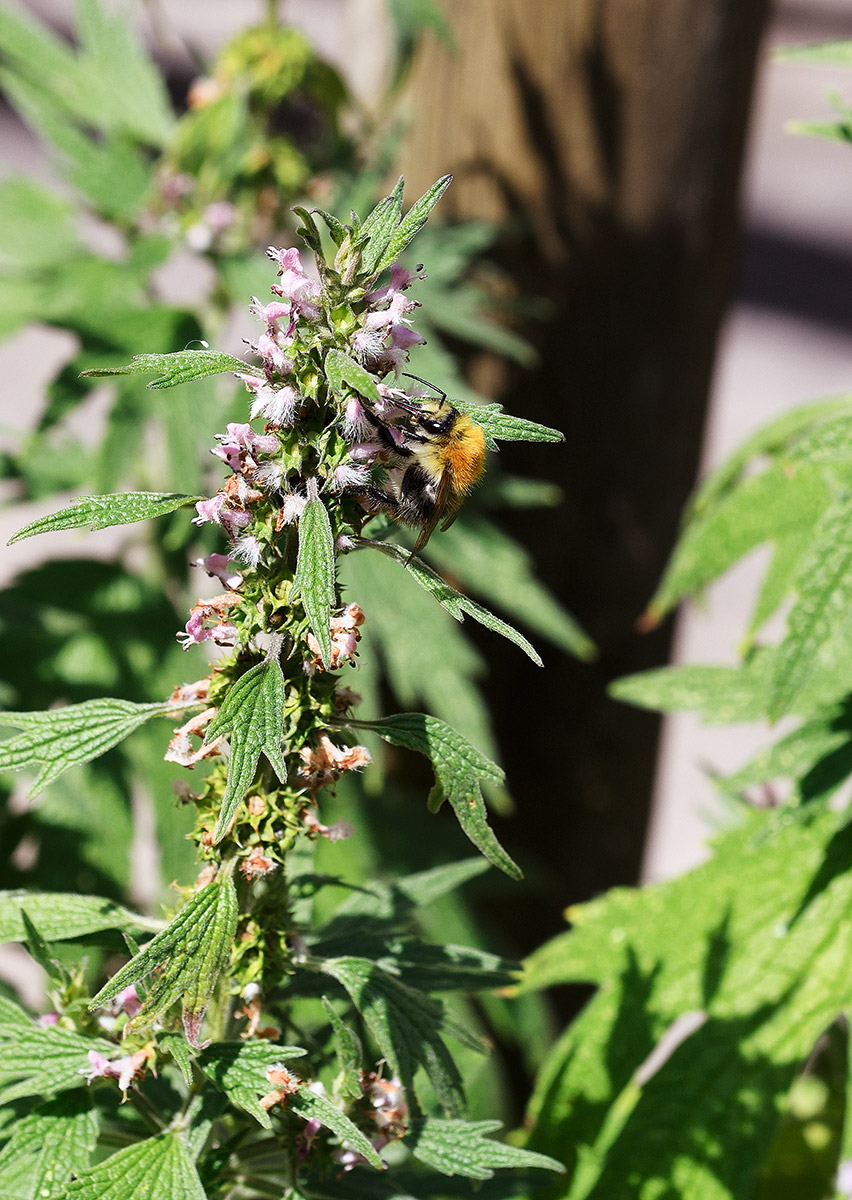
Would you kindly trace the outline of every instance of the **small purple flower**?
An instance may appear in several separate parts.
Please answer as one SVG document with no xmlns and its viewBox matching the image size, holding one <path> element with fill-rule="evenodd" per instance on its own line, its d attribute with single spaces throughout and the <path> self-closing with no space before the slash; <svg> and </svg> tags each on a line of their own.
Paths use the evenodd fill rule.
<svg viewBox="0 0 852 1200">
<path fill-rule="evenodd" d="M 391 275 L 390 284 L 367 294 L 366 299 L 369 304 L 377 304 L 410 287 L 414 280 L 426 278 L 425 273 L 412 273 L 398 264 L 392 264 L 391 269 Z"/>
<path fill-rule="evenodd" d="M 425 344 L 426 339 L 419 333 L 411 329 L 406 324 L 394 324 L 391 328 L 391 348 L 407 350 L 416 345 Z"/>
<path fill-rule="evenodd" d="M 236 531 L 246 528 L 253 520 L 251 513 L 238 509 L 223 509 L 221 516 L 221 523 L 232 538 L 236 538 L 237 534 Z"/>
<path fill-rule="evenodd" d="M 60 1015 L 58 1011 L 53 1010 L 39 1016 L 36 1021 L 36 1024 L 43 1029 L 56 1025 Z"/>
<path fill-rule="evenodd" d="M 374 461 L 379 454 L 383 451 L 384 447 L 381 442 L 373 441 L 366 441 L 362 442 L 357 442 L 349 446 L 349 455 L 353 460 L 370 463 Z"/>
<path fill-rule="evenodd" d="M 255 350 L 265 361 L 270 368 L 280 374 L 287 374 L 291 372 L 293 367 L 292 360 L 287 358 L 282 347 L 277 339 L 282 335 L 273 334 L 267 331 L 259 337 L 255 346 Z"/>
<path fill-rule="evenodd" d="M 198 501 L 195 506 L 198 515 L 192 519 L 192 523 L 199 525 L 209 522 L 217 524 L 222 524 L 222 511 L 225 497 L 220 493 L 210 499 Z"/>
<path fill-rule="evenodd" d="M 126 988 L 117 993 L 113 1000 L 112 1004 L 116 1011 L 122 1011 L 131 1019 L 137 1015 L 142 1007 L 142 1003 L 139 999 L 135 984 L 131 984 Z"/>
<path fill-rule="evenodd" d="M 196 560 L 195 565 L 200 566 L 212 577 L 218 578 L 226 588 L 233 590 L 239 587 L 242 582 L 242 576 L 231 568 L 232 560 L 226 555 L 215 553 L 203 558 Z"/>
</svg>

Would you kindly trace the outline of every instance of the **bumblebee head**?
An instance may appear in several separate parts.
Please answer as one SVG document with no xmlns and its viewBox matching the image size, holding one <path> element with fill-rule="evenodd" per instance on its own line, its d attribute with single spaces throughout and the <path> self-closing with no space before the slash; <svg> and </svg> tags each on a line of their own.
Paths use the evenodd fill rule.
<svg viewBox="0 0 852 1200">
<path fill-rule="evenodd" d="M 422 436 L 424 440 L 439 440 L 451 434 L 460 418 L 460 414 L 445 398 L 431 397 L 421 397 L 417 401 L 395 397 L 394 404 L 408 414 L 410 427 L 413 432 Z"/>
</svg>

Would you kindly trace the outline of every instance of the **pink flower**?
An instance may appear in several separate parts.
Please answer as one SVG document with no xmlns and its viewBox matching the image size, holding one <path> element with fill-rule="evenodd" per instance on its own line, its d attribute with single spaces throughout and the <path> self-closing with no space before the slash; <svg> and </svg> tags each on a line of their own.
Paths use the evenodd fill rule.
<svg viewBox="0 0 852 1200">
<path fill-rule="evenodd" d="M 303 814 L 303 822 L 309 837 L 314 838 L 318 836 L 324 837 L 331 842 L 335 842 L 339 840 L 346 840 L 354 834 L 354 826 L 349 822 L 341 820 L 330 826 L 323 825 L 311 811 L 307 810 Z"/>
<path fill-rule="evenodd" d="M 131 1056 L 125 1056 L 111 1061 L 95 1050 L 88 1051 L 89 1070 L 81 1069 L 80 1074 L 87 1075 L 87 1083 L 91 1083 L 97 1078 L 107 1078 L 112 1077 L 118 1080 L 121 1091 L 125 1093 L 134 1079 L 144 1074 L 147 1062 L 154 1056 L 153 1046 L 148 1046 Z"/>
<path fill-rule="evenodd" d="M 329 485 L 333 491 L 343 491 L 349 488 L 366 487 L 371 481 L 372 477 L 368 466 L 363 465 L 343 463 L 336 467 L 329 478 Z"/>
<path fill-rule="evenodd" d="M 206 225 L 215 233 L 222 232 L 232 226 L 237 217 L 237 211 L 234 205 L 226 201 L 219 201 L 207 205 L 203 211 L 203 219 Z"/>
<path fill-rule="evenodd" d="M 263 306 L 257 297 L 253 297 L 250 307 L 250 311 L 259 317 L 268 326 L 274 326 L 279 320 L 290 317 L 291 308 L 290 303 L 275 301 Z"/>
<path fill-rule="evenodd" d="M 211 707 L 193 717 L 182 726 L 174 729 L 174 733 L 163 759 L 190 768 L 203 759 L 217 756 L 221 751 L 226 739 L 223 735 L 206 744 L 202 744 L 196 751 L 190 737 L 202 738 L 207 726 L 216 714 L 217 710 Z"/>
<path fill-rule="evenodd" d="M 391 329 L 391 347 L 394 349 L 402 349 L 407 350 L 416 345 L 425 344 L 426 340 L 422 335 L 411 329 L 406 324 L 394 324 Z"/>
<path fill-rule="evenodd" d="M 36 1023 L 40 1028 L 44 1029 L 56 1025 L 60 1015 L 58 1011 L 54 1010 L 41 1015 L 37 1018 Z"/>
<path fill-rule="evenodd" d="M 360 441 L 367 438 L 372 428 L 361 403 L 356 397 L 350 397 L 346 403 L 343 416 L 343 434 L 347 441 Z"/>
<path fill-rule="evenodd" d="M 254 347 L 255 351 L 262 357 L 270 368 L 280 374 L 287 374 L 291 372 L 293 367 L 292 361 L 285 356 L 284 351 L 278 340 L 281 334 L 273 334 L 268 331 L 260 335 Z"/>
<path fill-rule="evenodd" d="M 239 537 L 234 546 L 233 554 L 252 568 L 256 568 L 261 560 L 263 552 L 263 545 L 257 538 L 249 534 Z"/>
<path fill-rule="evenodd" d="M 286 493 L 280 509 L 280 518 L 283 524 L 291 524 L 301 516 L 307 502 L 307 498 L 303 495 L 296 493 Z"/>
<path fill-rule="evenodd" d="M 228 609 L 239 602 L 238 597 L 232 593 L 227 593 L 209 600 L 198 601 L 193 608 L 184 632 L 176 634 L 185 651 L 190 645 L 212 640 L 218 646 L 233 646 L 238 641 L 239 633 L 235 626 L 224 619 Z"/>
<path fill-rule="evenodd" d="M 280 282 L 273 290 L 278 294 L 290 300 L 294 311 L 299 313 L 310 321 L 316 320 L 320 314 L 320 309 L 313 301 L 321 292 L 319 284 L 309 278 L 302 267 L 298 248 L 278 249 L 270 246 L 267 252 L 268 256 L 279 265 L 279 274 Z"/>
<path fill-rule="evenodd" d="M 288 426 L 292 424 L 300 399 L 294 388 L 288 384 L 277 388 L 268 386 L 257 390 L 250 414 L 252 419 L 262 415 L 273 425 L 282 426 Z"/>
<path fill-rule="evenodd" d="M 117 1011 L 122 1011 L 131 1019 L 136 1016 L 142 1007 L 142 1003 L 139 999 L 135 984 L 131 984 L 126 988 L 117 993 L 112 1002 L 112 1007 Z"/>
<path fill-rule="evenodd" d="M 235 509 L 224 509 L 221 515 L 221 523 L 232 537 L 236 537 L 236 530 L 243 529 L 251 523 L 253 519 L 251 514 L 243 510 Z"/>
<path fill-rule="evenodd" d="M 224 502 L 224 497 L 221 493 L 217 493 L 212 499 L 198 501 L 195 506 L 198 515 L 191 522 L 200 525 L 207 522 L 222 524 L 221 515 Z"/>
<path fill-rule="evenodd" d="M 195 565 L 203 567 L 207 574 L 220 580 L 227 589 L 234 590 L 242 584 L 242 576 L 231 568 L 232 559 L 220 553 L 215 553 L 203 558 L 196 560 Z"/>
<path fill-rule="evenodd" d="M 349 448 L 349 454 L 352 459 L 365 462 L 373 462 L 382 452 L 385 448 L 379 441 L 365 441 L 353 443 Z"/>
<path fill-rule="evenodd" d="M 366 301 L 370 304 L 376 304 L 410 287 L 414 280 L 426 278 L 424 273 L 416 274 L 407 270 L 398 264 L 392 264 L 391 269 L 391 275 L 390 284 L 367 294 Z"/>
</svg>

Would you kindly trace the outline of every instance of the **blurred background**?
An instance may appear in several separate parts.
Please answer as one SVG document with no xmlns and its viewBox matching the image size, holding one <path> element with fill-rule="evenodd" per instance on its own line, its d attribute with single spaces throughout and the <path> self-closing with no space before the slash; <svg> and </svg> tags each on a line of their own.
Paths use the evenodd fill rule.
<svg viewBox="0 0 852 1200">
<path fill-rule="evenodd" d="M 472 650 L 457 652 L 456 705 L 489 742 L 467 677 L 487 696 L 514 807 L 498 796 L 501 834 L 528 869 L 525 890 L 498 890 L 483 901 L 487 918 L 516 954 L 525 954 L 561 927 L 563 908 L 614 885 L 673 876 L 701 859 L 707 834 L 723 820 L 707 771 L 733 769 L 753 753 L 766 731 L 742 727 L 709 730 L 687 716 L 660 720 L 606 698 L 611 679 L 669 661 L 729 662 L 760 564 L 749 559 L 672 625 L 648 631 L 640 620 L 674 543 L 680 514 L 696 479 L 771 415 L 813 397 L 847 391 L 852 377 L 852 185 L 841 146 L 786 134 L 787 121 L 824 115 L 830 88 L 852 95 L 848 73 L 773 61 L 775 47 L 852 36 L 852 10 L 837 0 L 473 0 L 460 4 L 373 0 L 291 0 L 271 8 L 308 39 L 316 58 L 282 112 L 280 95 L 265 97 L 279 156 L 231 178 L 249 195 L 260 170 L 293 183 L 287 202 L 331 206 L 350 194 L 363 202 L 404 170 L 409 202 L 447 170 L 456 178 L 440 209 L 448 230 L 419 247 L 441 296 L 461 298 L 460 283 L 480 289 L 430 334 L 430 356 L 412 367 L 449 390 L 466 387 L 566 433 L 565 446 L 506 445 L 501 452 L 502 485 L 485 500 L 499 510 L 498 525 L 529 553 L 554 602 L 535 590 L 516 552 L 497 540 L 506 592 L 526 590 L 520 619 L 546 658 L 542 672 L 486 631 L 471 629 Z M 216 228 L 209 207 L 223 201 L 192 156 L 231 152 L 203 120 L 225 85 L 210 65 L 239 32 L 270 17 L 270 7 L 243 0 L 153 0 L 132 11 L 143 41 L 162 68 L 178 117 L 194 84 L 193 123 L 167 144 L 155 201 L 96 194 L 91 176 L 78 218 L 86 245 L 116 265 L 132 241 L 171 236 L 151 293 L 169 315 L 126 344 L 97 325 L 84 292 L 48 302 L 33 290 L 24 317 L 1 324 L 2 537 L 57 505 L 56 496 L 139 484 L 114 464 L 146 447 L 143 485 L 192 490 L 193 481 L 160 478 L 151 462 L 181 463 L 174 446 L 188 424 L 200 428 L 197 459 L 206 446 L 199 398 L 174 402 L 153 434 L 135 414 L 135 401 L 77 384 L 79 346 L 113 364 L 135 352 L 177 348 L 211 328 L 204 321 L 215 308 L 220 348 L 237 354 L 249 328 L 230 302 L 269 285 L 247 248 L 231 244 L 240 221 Z M 160 593 L 180 609 L 177 579 L 189 552 L 169 525 L 165 551 L 142 571 L 143 554 L 123 530 L 18 544 L 0 558 L 7 637 L 16 640 L 4 707 L 45 707 L 55 696 L 82 699 L 102 685 L 75 662 L 36 668 L 20 614 L 78 575 L 38 572 L 46 559 L 102 561 L 101 590 L 86 611 L 36 623 L 53 635 L 115 614 L 114 556 L 140 568 L 139 593 L 127 600 L 137 635 L 179 627 L 157 607 Z M 0 76 L 9 102 L 0 111 L 3 178 L 26 176 L 73 203 L 74 182 L 47 147 L 38 89 L 51 91 L 51 63 L 33 80 L 13 55 Z M 48 808 L 36 830 L 30 803 L 11 791 L 5 825 L 15 885 L 62 847 L 75 821 Z M 132 789 L 125 830 L 134 862 L 124 883 L 138 904 L 154 904 L 153 860 L 166 883 L 184 868 L 156 846 L 158 803 Z M 78 37 L 73 7 L 62 0 L 31 0 L 2 7 L 39 19 L 70 43 Z M 438 565 L 454 574 L 480 531 L 475 510 Z M 40 265 L 61 292 L 64 244 L 42 244 Z M 189 212 L 178 194 L 186 181 L 211 188 L 204 211 Z M 424 703 L 447 685 L 428 662 L 412 699 Z M 250 235 L 273 234 L 284 219 L 253 208 Z M 401 691 L 385 645 L 387 680 L 374 682 L 375 702 Z M 135 700 L 133 653 L 125 671 L 106 685 Z M 512 487 L 518 477 L 555 483 L 565 501 L 547 508 L 553 489 Z M 126 102 L 120 66 L 98 103 Z M 599 647 L 593 662 L 566 609 Z M 231 411 L 210 401 L 210 434 Z M 87 860 L 99 883 L 105 854 L 103 847 Z M 5 260 L 22 271 L 7 226 Z M 93 643 L 81 640 L 78 654 L 89 670 Z M 80 824 L 99 821 L 96 803 L 76 820 Z M 111 786 L 133 766 L 116 767 Z"/>
</svg>

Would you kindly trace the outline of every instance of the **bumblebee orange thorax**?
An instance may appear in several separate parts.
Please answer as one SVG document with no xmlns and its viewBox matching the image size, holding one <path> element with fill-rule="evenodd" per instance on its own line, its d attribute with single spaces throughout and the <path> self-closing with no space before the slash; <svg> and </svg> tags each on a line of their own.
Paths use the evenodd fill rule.
<svg viewBox="0 0 852 1200">
<path fill-rule="evenodd" d="M 443 470 L 451 474 L 453 490 L 463 495 L 470 490 L 482 475 L 485 466 L 486 448 L 485 439 L 481 427 L 468 417 L 463 415 L 458 420 L 446 442 L 440 449 L 441 465 Z"/>
</svg>

